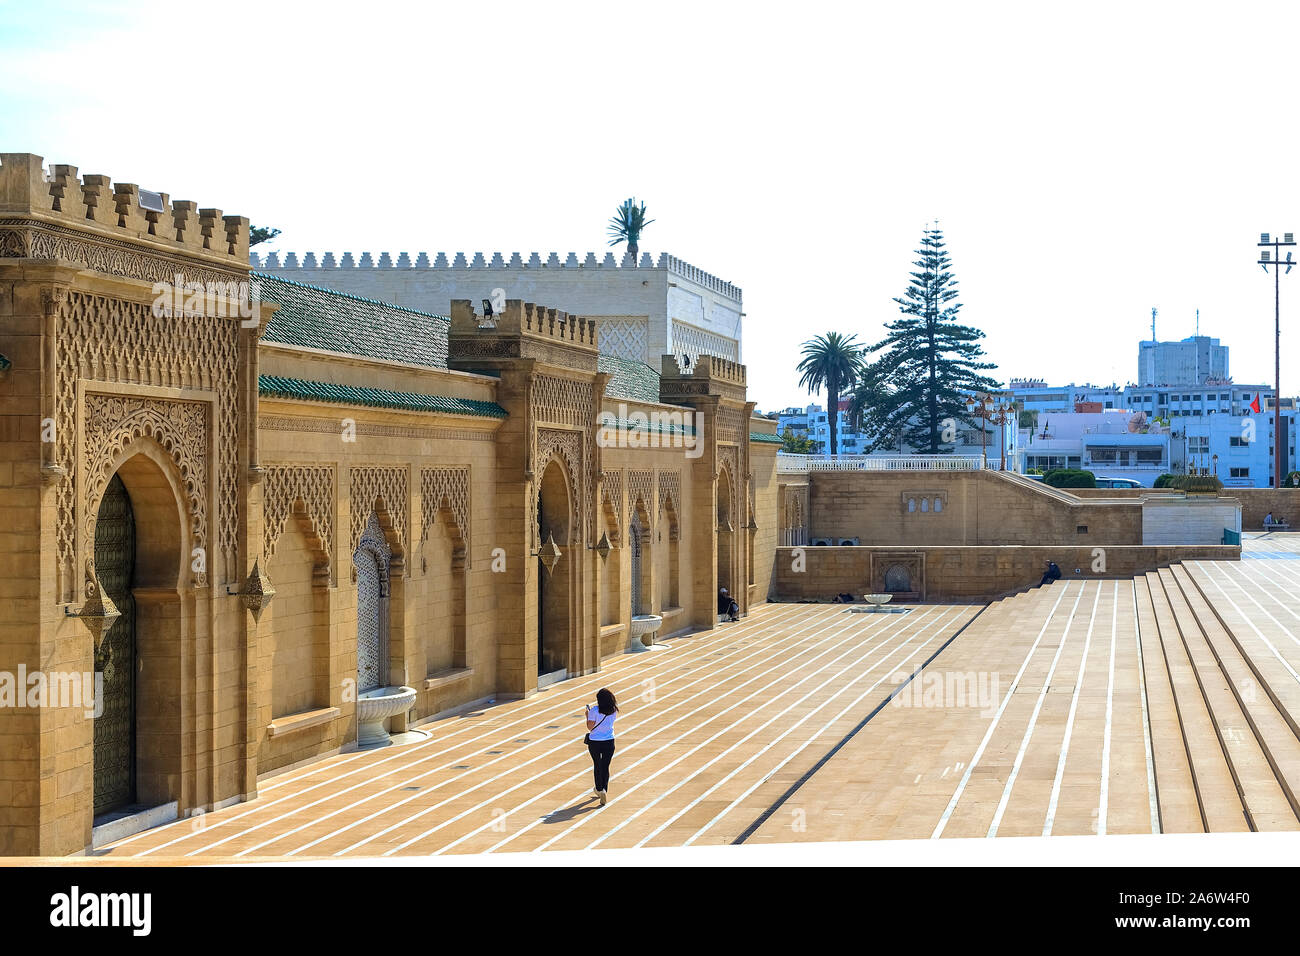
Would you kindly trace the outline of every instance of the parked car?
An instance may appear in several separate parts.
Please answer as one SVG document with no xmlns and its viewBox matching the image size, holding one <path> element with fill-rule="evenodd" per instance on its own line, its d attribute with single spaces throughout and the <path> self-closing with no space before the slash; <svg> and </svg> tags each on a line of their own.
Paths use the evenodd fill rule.
<svg viewBox="0 0 1300 956">
<path fill-rule="evenodd" d="M 1140 482 L 1134 479 L 1126 478 L 1113 478 L 1098 476 L 1096 479 L 1096 487 L 1116 489 L 1123 488 L 1140 488 L 1144 487 Z"/>
</svg>

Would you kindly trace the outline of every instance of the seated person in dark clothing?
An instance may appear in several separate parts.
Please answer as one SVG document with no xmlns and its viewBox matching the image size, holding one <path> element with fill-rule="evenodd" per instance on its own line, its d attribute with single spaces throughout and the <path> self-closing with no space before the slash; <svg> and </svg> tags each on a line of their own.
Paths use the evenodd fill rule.
<svg viewBox="0 0 1300 956">
<path fill-rule="evenodd" d="M 739 612 L 738 604 L 730 596 L 728 590 L 724 587 L 719 590 L 718 601 L 718 613 L 727 615 L 730 621 L 734 622 L 739 620 L 738 614 Z"/>
<path fill-rule="evenodd" d="M 1047 561 L 1047 568 L 1040 582 L 1040 586 L 1045 585 L 1061 577 L 1061 571 L 1054 561 Z"/>
</svg>

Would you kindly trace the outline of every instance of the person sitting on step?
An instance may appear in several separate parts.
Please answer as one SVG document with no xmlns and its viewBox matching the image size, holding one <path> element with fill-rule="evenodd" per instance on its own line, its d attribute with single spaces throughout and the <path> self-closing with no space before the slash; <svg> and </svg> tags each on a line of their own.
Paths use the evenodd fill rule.
<svg viewBox="0 0 1300 956">
<path fill-rule="evenodd" d="M 1046 570 L 1042 577 L 1039 587 L 1045 585 L 1060 578 L 1062 573 L 1054 561 L 1047 561 Z"/>
<path fill-rule="evenodd" d="M 739 620 L 739 608 L 737 602 L 731 598 L 727 589 L 724 587 L 719 589 L 718 602 L 718 613 L 721 615 L 727 615 L 730 622 L 735 622 Z"/>
</svg>

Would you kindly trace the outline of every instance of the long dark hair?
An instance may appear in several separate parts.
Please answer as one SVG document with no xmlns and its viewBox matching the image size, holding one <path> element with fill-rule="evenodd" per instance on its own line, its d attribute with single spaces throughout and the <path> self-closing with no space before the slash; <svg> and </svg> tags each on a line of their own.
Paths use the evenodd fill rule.
<svg viewBox="0 0 1300 956">
<path fill-rule="evenodd" d="M 605 716 L 619 711 L 614 694 L 606 688 L 601 688 L 596 696 L 598 711 Z"/>
</svg>

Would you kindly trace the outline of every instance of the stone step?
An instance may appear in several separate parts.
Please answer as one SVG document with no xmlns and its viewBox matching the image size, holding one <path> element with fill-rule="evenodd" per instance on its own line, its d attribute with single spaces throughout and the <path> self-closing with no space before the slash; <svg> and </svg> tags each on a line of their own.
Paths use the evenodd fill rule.
<svg viewBox="0 0 1300 956">
<path fill-rule="evenodd" d="M 1210 832 L 1244 832 L 1250 828 L 1235 780 L 1217 733 L 1214 720 L 1197 680 L 1195 669 L 1185 646 L 1163 582 L 1158 572 L 1147 572 L 1145 576 L 1149 587 L 1159 640 L 1178 715 L 1183 743 L 1187 750 L 1197 798 L 1205 828 Z"/>
<path fill-rule="evenodd" d="M 1253 599 L 1242 593 L 1242 568 L 1215 562 L 1190 562 L 1187 566 L 1190 578 L 1210 606 L 1215 616 L 1236 645 L 1262 687 L 1296 735 L 1300 737 L 1300 657 L 1294 650 L 1296 644 L 1284 629 L 1290 616 L 1275 606 L 1270 612 L 1274 620 L 1262 613 Z M 1291 603 L 1289 595 L 1283 594 L 1281 600 Z"/>
<path fill-rule="evenodd" d="M 1187 569 L 1180 566 L 1172 569 L 1171 574 L 1178 583 L 1191 610 L 1195 614 L 1213 655 L 1240 710 L 1284 795 L 1293 818 L 1289 822 L 1282 813 L 1283 825 L 1263 827 L 1261 820 L 1255 820 L 1261 829 L 1300 829 L 1300 804 L 1296 801 L 1300 790 L 1300 739 L 1275 702 L 1275 695 L 1270 693 L 1243 650 L 1213 611 Z"/>
<path fill-rule="evenodd" d="M 1143 575 L 1136 579 L 1138 624 L 1141 637 L 1144 677 L 1156 777 L 1161 833 L 1194 833 L 1205 832 L 1195 785 L 1156 621 L 1149 584 Z"/>
<path fill-rule="evenodd" d="M 1300 824 L 1248 716 L 1236 695 L 1231 676 L 1222 666 L 1173 568 L 1158 571 L 1197 680 L 1239 793 L 1242 805 L 1253 830 L 1298 829 Z"/>
</svg>

